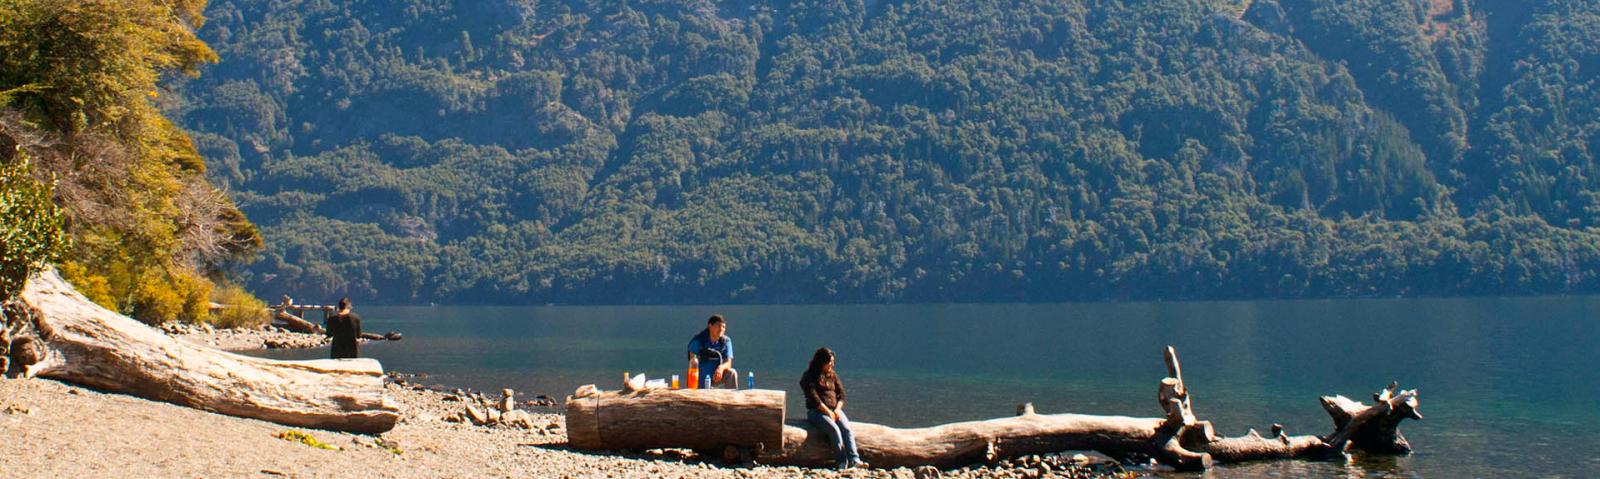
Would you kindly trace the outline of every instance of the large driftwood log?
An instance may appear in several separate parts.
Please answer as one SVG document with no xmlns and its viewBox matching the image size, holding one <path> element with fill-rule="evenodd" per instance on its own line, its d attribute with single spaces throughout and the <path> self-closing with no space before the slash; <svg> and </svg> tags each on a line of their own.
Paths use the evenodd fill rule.
<svg viewBox="0 0 1600 479">
<path fill-rule="evenodd" d="M 279 310 L 275 310 L 273 317 L 276 325 L 294 332 L 312 334 L 324 334 L 325 330 L 321 326 L 306 320 L 286 311 Z"/>
<path fill-rule="evenodd" d="M 325 328 L 286 311 L 280 310 L 272 310 L 275 325 L 295 332 L 309 334 L 326 334 Z M 399 341 L 404 337 L 400 333 L 391 331 L 384 334 L 380 334 L 369 332 L 363 332 L 358 335 L 360 339 L 376 341 L 384 340 Z"/>
<path fill-rule="evenodd" d="M 13 307 L 8 316 L 22 316 L 21 334 L 9 354 L 24 376 L 41 376 L 235 416 L 261 419 L 294 426 L 372 433 L 390 430 L 399 418 L 398 409 L 385 397 L 381 365 L 373 359 L 299 361 L 279 361 L 242 356 L 174 339 L 141 323 L 98 306 L 81 295 L 51 269 L 31 278 L 21 296 L 21 307 Z"/>
<path fill-rule="evenodd" d="M 852 427 L 862 458 L 876 467 L 914 467 L 926 465 L 947 468 L 969 464 L 994 462 L 1006 458 L 1071 450 L 1096 450 L 1115 456 L 1152 452 L 1160 419 L 1068 414 L 1041 415 L 1028 412 L 1016 417 L 949 424 L 926 428 L 902 429 L 861 422 L 852 423 Z M 794 420 L 784 428 L 785 448 L 777 455 L 763 458 L 762 462 L 770 464 L 827 467 L 835 464 L 834 455 L 825 435 L 803 420 Z"/>
<path fill-rule="evenodd" d="M 1165 414 L 1157 419 L 1073 414 L 1038 415 L 1030 405 L 1020 408 L 1016 417 L 949 424 L 924 428 L 902 429 L 866 423 L 852 424 L 859 450 L 866 461 L 880 467 L 923 466 L 953 467 L 1026 455 L 1075 450 L 1094 450 L 1118 457 L 1147 456 L 1180 470 L 1208 469 L 1213 463 L 1282 458 L 1321 458 L 1343 454 L 1348 446 L 1376 453 L 1406 453 L 1410 449 L 1396 427 L 1405 418 L 1419 419 L 1415 390 L 1396 393 L 1394 384 L 1377 395 L 1376 406 L 1363 405 L 1342 397 L 1323 398 L 1324 407 L 1334 419 L 1335 431 L 1325 436 L 1289 436 L 1275 424 L 1270 438 L 1253 431 L 1242 437 L 1218 438 L 1210 422 L 1197 420 L 1176 352 L 1170 347 L 1164 352 L 1169 375 L 1158 386 L 1157 399 Z M 771 426 L 782 421 L 783 392 L 656 391 L 644 393 L 601 393 L 569 399 L 567 406 L 568 432 L 572 447 L 583 449 L 687 448 L 714 451 L 723 446 L 762 445 L 761 463 L 821 467 L 834 465 L 834 455 L 825 435 L 804 421 L 790 421 L 781 428 L 781 439 L 773 439 Z"/>
<path fill-rule="evenodd" d="M 784 391 L 699 389 L 695 390 L 654 390 L 638 392 L 606 392 L 571 398 L 566 403 L 566 419 L 569 442 L 574 448 L 600 450 L 640 450 L 656 448 L 685 448 L 706 451 L 722 451 L 729 446 L 756 451 L 777 451 L 784 442 L 785 395 Z"/>
<path fill-rule="evenodd" d="M 1072 450 L 1093 450 L 1117 457 L 1144 455 L 1183 471 L 1208 468 L 1214 463 L 1286 458 L 1321 458 L 1343 454 L 1347 446 L 1375 453 L 1405 453 L 1411 450 L 1396 428 L 1405 418 L 1420 419 L 1415 390 L 1396 392 L 1396 383 L 1376 395 L 1377 405 L 1366 406 L 1340 396 L 1321 399 L 1334 421 L 1335 431 L 1325 436 L 1289 436 L 1276 424 L 1269 439 L 1252 430 L 1245 437 L 1217 438 L 1210 422 L 1196 419 L 1189 390 L 1182 379 L 1181 365 L 1172 347 L 1164 352 L 1169 375 L 1159 384 L 1157 398 L 1166 415 L 1161 418 L 1140 418 L 1070 414 L 1037 415 L 1030 405 L 1020 408 L 1018 417 L 949 424 L 929 428 L 901 429 L 865 423 L 853 423 L 855 435 L 863 459 L 876 466 L 889 467 L 931 465 L 945 468 L 1018 456 Z M 835 463 L 825 436 L 804 421 L 791 421 L 784 431 L 785 449 L 764 459 L 764 463 L 822 467 Z"/>
</svg>

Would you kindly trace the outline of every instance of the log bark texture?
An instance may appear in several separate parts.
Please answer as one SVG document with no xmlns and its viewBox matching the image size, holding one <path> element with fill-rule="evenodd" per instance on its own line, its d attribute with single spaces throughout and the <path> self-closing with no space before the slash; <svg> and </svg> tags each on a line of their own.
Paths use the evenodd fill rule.
<svg viewBox="0 0 1600 479">
<path fill-rule="evenodd" d="M 1333 418 L 1335 431 L 1325 436 L 1289 436 L 1276 424 L 1268 438 L 1253 430 L 1241 437 L 1218 438 L 1211 423 L 1197 419 L 1175 350 L 1170 347 L 1164 352 L 1169 375 L 1158 384 L 1157 399 L 1165 414 L 1160 419 L 1072 414 L 1038 415 L 1029 404 L 1020 408 L 1018 417 L 957 423 L 925 428 L 901 429 L 866 423 L 852 423 L 861 457 L 876 467 L 926 466 L 953 467 L 1026 455 L 1075 450 L 1094 450 L 1116 457 L 1143 455 L 1180 470 L 1202 470 L 1215 463 L 1290 458 L 1321 458 L 1344 453 L 1347 446 L 1378 453 L 1404 453 L 1410 450 L 1396 427 L 1405 418 L 1419 419 L 1415 390 L 1396 393 L 1394 383 L 1375 396 L 1379 402 L 1370 407 L 1342 397 L 1322 398 L 1325 408 Z M 834 464 L 834 457 L 825 435 L 804 421 L 791 421 L 784 429 L 784 448 L 777 454 L 764 457 L 763 463 L 823 467 Z"/>
<path fill-rule="evenodd" d="M 969 464 L 994 462 L 1005 458 L 1072 450 L 1096 450 L 1114 456 L 1150 452 L 1161 419 L 1069 414 L 1041 415 L 1029 413 L 1016 417 L 956 423 L 924 428 L 903 429 L 853 421 L 852 427 L 862 458 L 876 467 L 915 467 L 927 465 L 943 468 L 951 468 Z M 764 464 L 828 467 L 835 464 L 835 456 L 826 436 L 804 420 L 793 420 L 784 429 L 785 447 L 779 454 L 761 459 Z"/>
<path fill-rule="evenodd" d="M 782 390 L 654 390 L 638 392 L 605 392 L 567 399 L 566 408 L 567 431 L 570 445 L 574 448 L 596 450 L 640 450 L 656 448 L 685 448 L 706 451 L 720 451 L 729 446 L 757 451 L 775 451 L 781 448 L 784 440 L 785 394 Z"/>
<path fill-rule="evenodd" d="M 324 334 L 325 330 L 321 326 L 306 320 L 286 311 L 276 310 L 273 316 L 276 325 L 295 332 L 311 334 Z"/>
<path fill-rule="evenodd" d="M 174 339 L 139 322 L 103 308 L 86 299 L 52 269 L 31 277 L 22 294 L 19 314 L 26 317 L 20 328 L 22 349 L 13 348 L 10 355 L 23 376 L 48 377 L 108 391 L 119 392 L 224 414 L 265 420 L 293 426 L 371 433 L 389 431 L 399 419 L 398 408 L 385 397 L 381 364 L 371 359 L 295 361 L 278 361 L 238 355 Z"/>
<path fill-rule="evenodd" d="M 1241 437 L 1218 438 L 1211 423 L 1197 418 L 1175 349 L 1167 348 L 1164 354 L 1169 375 L 1158 383 L 1156 398 L 1164 413 L 1162 417 L 1143 418 L 1073 414 L 1039 415 L 1028 405 L 1019 406 L 1016 417 L 905 429 L 857 422 L 852 425 L 862 458 L 877 467 L 955 467 L 967 464 L 993 462 L 1013 457 L 1073 450 L 1094 450 L 1116 457 L 1145 456 L 1181 470 L 1204 470 L 1215 463 L 1288 458 L 1320 458 L 1341 455 L 1350 447 L 1376 453 L 1405 453 L 1411 450 L 1396 428 L 1402 419 L 1418 419 L 1416 391 L 1398 391 L 1395 383 L 1376 395 L 1372 407 L 1339 396 L 1321 398 L 1325 409 L 1333 417 L 1334 431 L 1324 436 L 1290 436 L 1277 424 L 1267 438 L 1253 430 Z M 825 435 L 803 420 L 783 422 L 783 392 L 706 390 L 592 394 L 570 399 L 567 404 L 568 435 L 573 447 L 581 449 L 612 449 L 689 448 L 707 452 L 730 445 L 759 451 L 758 460 L 768 464 L 825 467 L 835 464 L 835 455 Z"/>
</svg>

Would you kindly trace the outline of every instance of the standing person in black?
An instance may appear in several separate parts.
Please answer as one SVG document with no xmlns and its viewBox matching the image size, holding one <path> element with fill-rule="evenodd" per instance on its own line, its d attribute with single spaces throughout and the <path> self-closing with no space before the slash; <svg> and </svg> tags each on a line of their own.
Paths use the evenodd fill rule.
<svg viewBox="0 0 1600 479">
<path fill-rule="evenodd" d="M 342 298 L 338 304 L 336 313 L 328 318 L 325 325 L 326 334 L 332 338 L 331 356 L 333 359 L 354 358 L 359 357 L 358 339 L 361 333 L 360 317 L 350 311 L 352 307 L 349 298 Z"/>
<path fill-rule="evenodd" d="M 802 376 L 800 383 L 805 397 L 808 421 L 826 433 L 835 452 L 838 468 L 843 469 L 854 467 L 865 468 L 869 465 L 861 460 L 849 421 L 844 412 L 845 390 L 834 369 L 834 353 L 824 346 L 815 352 L 807 370 Z"/>
</svg>

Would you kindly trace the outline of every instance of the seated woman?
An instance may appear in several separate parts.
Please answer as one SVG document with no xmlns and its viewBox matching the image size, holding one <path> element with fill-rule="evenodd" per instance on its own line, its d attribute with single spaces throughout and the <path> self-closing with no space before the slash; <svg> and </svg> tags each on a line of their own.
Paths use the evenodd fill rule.
<svg viewBox="0 0 1600 479">
<path fill-rule="evenodd" d="M 824 346 L 816 351 L 807 370 L 802 376 L 800 383 L 806 399 L 807 417 L 810 422 L 826 433 L 835 452 L 839 469 L 855 467 L 865 468 L 869 465 L 861 460 L 848 419 L 844 413 L 845 391 L 834 369 L 834 353 Z"/>
</svg>

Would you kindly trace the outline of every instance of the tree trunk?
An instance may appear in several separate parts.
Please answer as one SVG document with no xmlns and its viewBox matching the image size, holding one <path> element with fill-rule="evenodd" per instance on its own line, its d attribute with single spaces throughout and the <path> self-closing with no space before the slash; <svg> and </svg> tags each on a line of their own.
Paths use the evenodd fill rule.
<svg viewBox="0 0 1600 479">
<path fill-rule="evenodd" d="M 1165 418 L 1141 418 L 1069 414 L 1035 415 L 1030 404 L 1020 408 L 1018 417 L 949 424 L 928 428 L 900 429 L 865 423 L 852 423 L 862 458 L 875 466 L 892 467 L 930 465 L 948 468 L 977 462 L 991 462 L 1017 456 L 1075 450 L 1094 450 L 1116 457 L 1142 454 L 1180 470 L 1201 470 L 1217 462 L 1230 463 L 1264 459 L 1320 458 L 1344 453 L 1347 445 L 1375 453 L 1405 453 L 1411 451 L 1396 429 L 1402 418 L 1420 419 L 1415 390 L 1395 393 L 1396 383 L 1379 393 L 1377 406 L 1366 406 L 1342 397 L 1321 398 L 1325 408 L 1333 417 L 1336 431 L 1325 436 L 1289 436 L 1276 424 L 1269 439 L 1252 430 L 1242 437 L 1217 438 L 1210 422 L 1196 420 L 1175 350 L 1166 348 L 1167 377 L 1160 382 L 1157 398 L 1166 413 Z M 781 453 L 764 459 L 766 463 L 805 466 L 833 466 L 834 456 L 825 435 L 804 421 L 791 421 L 784 431 L 785 446 Z"/>
<path fill-rule="evenodd" d="M 321 326 L 306 320 L 286 311 L 279 310 L 275 310 L 274 320 L 280 323 L 279 326 L 298 333 L 317 334 L 324 334 L 325 332 Z"/>
<path fill-rule="evenodd" d="M 876 467 L 914 467 L 927 465 L 948 468 L 977 463 L 988 463 L 1011 457 L 1074 450 L 1096 450 L 1114 456 L 1151 452 L 1160 419 L 1065 414 L 1045 415 L 1027 413 L 1017 417 L 947 424 L 928 428 L 902 429 L 855 421 L 852 426 L 862 459 Z M 764 464 L 828 467 L 835 465 L 835 455 L 826 435 L 804 420 L 793 420 L 784 429 L 784 449 L 777 456 L 762 458 Z"/>
<path fill-rule="evenodd" d="M 267 420 L 293 426 L 371 433 L 389 431 L 399 419 L 398 409 L 385 398 L 381 365 L 372 359 L 293 361 L 279 361 L 242 356 L 177 340 L 139 322 L 100 307 L 78 293 L 51 269 L 32 277 L 21 295 L 21 307 L 10 308 L 25 336 L 12 343 L 11 356 L 24 376 L 48 377 L 108 391 L 119 392 L 229 415 Z"/>
<path fill-rule="evenodd" d="M 657 448 L 685 448 L 706 451 L 720 451 L 729 446 L 757 451 L 777 451 L 784 442 L 785 395 L 784 391 L 699 389 L 695 390 L 654 390 L 638 392 L 606 392 L 568 399 L 566 406 L 566 417 L 569 442 L 575 448 L 597 450 L 639 450 Z"/>
<path fill-rule="evenodd" d="M 380 334 L 368 332 L 364 332 L 359 335 L 359 338 L 374 341 L 379 341 L 383 340 L 392 341 L 400 341 L 403 337 L 400 333 L 391 331 L 384 334 Z"/>
<path fill-rule="evenodd" d="M 1202 470 L 1216 463 L 1282 458 L 1318 458 L 1343 453 L 1347 446 L 1380 453 L 1405 453 L 1410 448 L 1398 434 L 1397 425 L 1404 418 L 1419 419 L 1415 390 L 1396 393 L 1394 383 L 1378 395 L 1378 405 L 1369 407 L 1341 397 L 1322 398 L 1326 409 L 1334 419 L 1335 431 L 1326 436 L 1288 436 L 1275 424 L 1270 439 L 1253 431 L 1242 437 L 1217 438 L 1210 423 L 1196 419 L 1175 350 L 1166 349 L 1168 376 L 1160 382 L 1156 398 L 1166 414 L 1158 419 L 1074 414 L 1036 415 L 1031 405 L 1020 407 L 1016 417 L 948 424 L 924 428 L 902 429 L 866 423 L 851 424 L 862 459 L 878 467 L 957 466 L 998 461 L 1006 458 L 1071 450 L 1094 450 L 1116 457 L 1147 456 L 1180 470 Z M 769 425 L 782 423 L 783 392 L 759 391 L 771 397 L 752 402 L 750 392 L 718 391 L 658 391 L 638 394 L 608 393 L 569 399 L 567 406 L 568 432 L 572 447 L 583 449 L 687 448 L 710 451 L 725 445 L 745 446 L 761 442 L 765 451 L 758 460 L 767 464 L 824 467 L 835 465 L 835 455 L 825 435 L 803 420 L 790 421 L 781 428 L 781 440 L 769 439 Z"/>
</svg>

